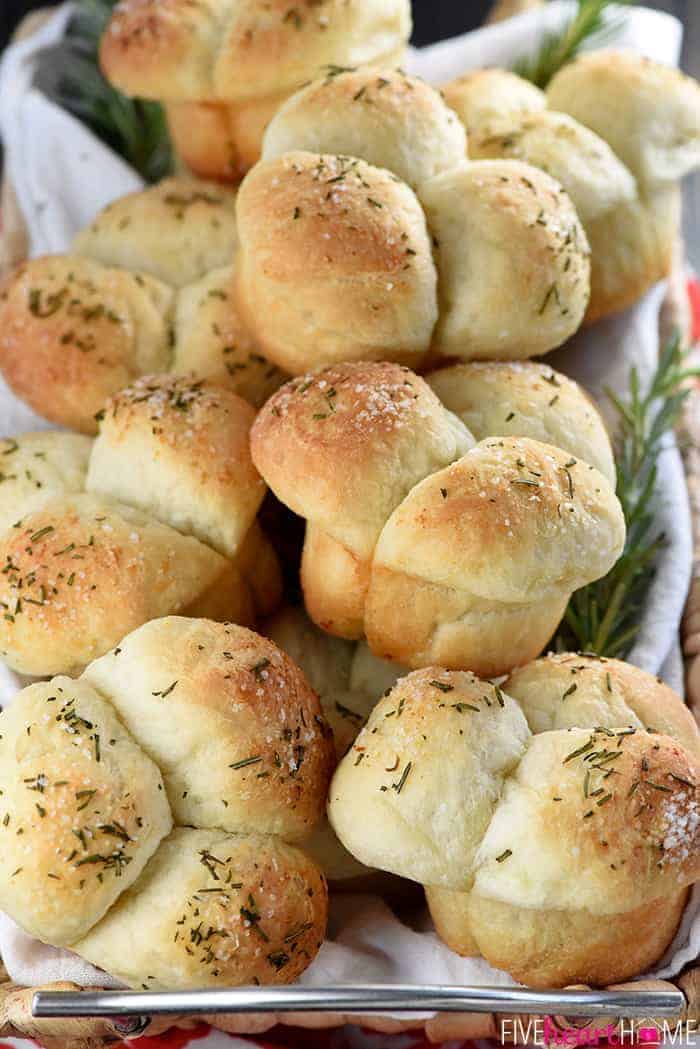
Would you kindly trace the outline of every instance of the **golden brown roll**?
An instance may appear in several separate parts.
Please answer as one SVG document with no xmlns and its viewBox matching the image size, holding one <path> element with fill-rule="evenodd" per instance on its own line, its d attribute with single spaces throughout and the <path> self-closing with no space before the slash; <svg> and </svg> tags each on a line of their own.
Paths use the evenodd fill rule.
<svg viewBox="0 0 700 1049">
<path fill-rule="evenodd" d="M 178 828 L 165 840 L 136 883 L 123 893 L 104 919 L 73 947 L 77 952 L 130 986 L 152 990 L 191 989 L 249 984 L 287 984 L 296 979 L 312 961 L 324 937 L 327 911 L 327 890 L 321 873 L 302 852 L 274 838 L 257 835 L 231 835 L 220 831 Z"/>
<path fill-rule="evenodd" d="M 632 305 L 655 283 L 669 277 L 681 224 L 681 191 L 678 185 L 670 183 L 648 191 L 641 196 L 621 205 L 612 212 L 591 221 L 587 230 L 592 251 L 591 297 L 585 320 L 587 325 Z"/>
<path fill-rule="evenodd" d="M 234 2 L 230 0 L 211 0 L 194 8 L 182 0 L 147 0 L 141 4 L 117 7 L 104 35 L 100 55 L 102 68 L 110 81 L 127 94 L 164 100 L 176 149 L 193 169 L 210 177 L 229 179 L 240 177 L 258 158 L 263 129 L 282 101 L 321 70 L 368 64 L 389 65 L 398 63 L 411 31 L 410 6 L 407 0 L 374 0 L 357 4 L 333 0 L 320 6 L 313 0 L 304 0 L 293 8 L 284 0 Z"/>
<path fill-rule="evenodd" d="M 156 617 L 180 612 L 250 623 L 250 597 L 236 569 L 227 559 L 193 538 L 187 537 L 135 509 L 90 493 L 58 497 L 40 509 L 24 516 L 17 526 L 0 537 L 0 559 L 6 568 L 0 576 L 0 657 L 18 672 L 29 674 L 73 673 L 114 646 L 127 632 Z"/>
<path fill-rule="evenodd" d="M 264 132 L 262 157 L 268 160 L 299 149 L 314 153 L 358 157 L 378 167 L 389 169 L 415 189 L 428 178 L 466 162 L 467 141 L 463 126 L 435 89 L 423 81 L 399 71 L 363 68 L 320 77 L 290 97 L 279 109 Z"/>
<path fill-rule="evenodd" d="M 615 155 L 605 140 L 565 114 L 544 111 L 511 121 L 501 121 L 472 137 L 471 151 L 474 156 L 514 158 L 526 161 L 554 176 L 569 193 L 588 236 L 591 249 L 591 297 L 586 316 L 587 323 L 630 306 L 650 287 L 668 274 L 673 250 L 680 224 L 678 187 L 670 184 L 647 190 L 638 187 L 631 173 Z"/>
<path fill-rule="evenodd" d="M 425 382 L 406 368 L 390 363 L 356 363 L 335 366 L 287 384 L 269 400 L 257 418 L 251 433 L 253 461 L 279 499 L 309 521 L 301 574 L 307 608 L 313 619 L 327 631 L 352 638 L 362 636 L 364 599 L 372 553 L 387 517 L 419 480 L 457 458 L 473 444 L 473 439 L 461 422 L 443 407 Z"/>
<path fill-rule="evenodd" d="M 162 375 L 144 377 L 109 399 L 102 414 L 99 433 L 92 450 L 86 486 L 87 490 L 137 508 L 186 535 L 192 535 L 230 559 L 235 559 L 262 503 L 266 488 L 251 459 L 249 435 L 255 415 L 253 408 L 236 394 L 200 380 Z"/>
<path fill-rule="evenodd" d="M 631 171 L 644 191 L 678 180 L 700 165 L 700 84 L 677 69 L 654 62 L 631 51 L 597 50 L 580 56 L 561 70 L 552 80 L 547 90 L 548 104 L 552 109 L 567 113 L 608 142 L 616 154 Z"/>
<path fill-rule="evenodd" d="M 317 698 L 299 668 L 269 640 L 230 624 L 171 617 L 147 624 L 88 667 L 80 681 L 61 677 L 26 688 L 0 716 L 0 904 L 30 934 L 53 946 L 65 946 L 133 987 L 171 988 L 292 981 L 310 964 L 324 937 L 327 905 L 325 879 L 312 860 L 285 841 L 309 836 L 322 815 L 333 758 L 333 742 Z"/>
<path fill-rule="evenodd" d="M 37 510 L 58 495 L 81 492 L 84 488 L 92 442 L 88 437 L 60 432 L 42 431 L 0 439 L 0 535 L 9 530 L 23 515 Z"/>
<path fill-rule="evenodd" d="M 440 935 L 460 954 L 481 954 L 492 964 L 533 986 L 561 986 L 579 982 L 608 983 L 634 976 L 661 958 L 680 921 L 688 887 L 700 877 L 700 771 L 695 740 L 692 753 L 668 735 L 632 725 L 547 730 L 531 737 L 518 704 L 506 691 L 469 675 L 430 667 L 399 680 L 391 694 L 380 703 L 332 780 L 329 807 L 331 824 L 356 857 L 427 883 L 427 898 Z M 574 655 L 551 661 L 543 659 L 522 674 L 530 679 L 532 703 L 538 686 L 552 694 L 564 672 L 570 681 Z M 630 693 L 638 685 L 642 694 L 640 706 L 651 706 L 652 690 L 645 675 L 618 663 L 611 671 Z M 580 718 L 618 718 L 602 701 L 580 707 Z M 667 719 L 680 734 L 688 731 L 677 711 Z M 599 693 L 598 673 L 590 661 L 591 692 Z"/>
<path fill-rule="evenodd" d="M 459 417 L 478 440 L 494 435 L 523 436 L 554 445 L 596 467 L 614 487 L 616 472 L 610 440 L 601 417 L 589 396 L 577 383 L 546 365 L 536 362 L 477 362 L 448 366 L 426 375 L 426 380 L 445 406 Z"/>
<path fill-rule="evenodd" d="M 54 422 L 89 434 L 97 431 L 94 415 L 101 409 L 107 397 L 140 375 L 169 367 L 169 314 L 172 304 L 172 289 L 150 276 L 107 267 L 88 258 L 55 255 L 35 259 L 23 264 L 7 282 L 0 296 L 0 370 L 13 391 L 37 412 Z"/>
<path fill-rule="evenodd" d="M 257 344 L 243 323 L 234 302 L 234 265 L 213 270 L 196 282 L 181 289 L 177 295 L 174 316 L 174 338 L 172 370 L 177 375 L 192 375 L 209 380 L 234 391 L 258 409 L 288 377 L 259 352 Z"/>
<path fill-rule="evenodd" d="M 88 666 L 82 677 L 111 702 L 124 725 L 134 734 L 161 770 L 175 820 L 180 825 L 219 828 L 231 832 L 272 834 L 292 842 L 305 838 L 322 816 L 334 756 L 330 733 L 322 718 L 318 698 L 299 668 L 273 642 L 239 626 L 170 616 L 144 625 L 119 643 L 119 647 Z"/>
<path fill-rule="evenodd" d="M 301 608 L 289 607 L 278 613 L 265 624 L 265 631 L 302 669 L 309 682 L 319 695 L 324 716 L 332 729 L 337 762 L 345 756 L 381 695 L 392 686 L 402 672 L 402 668 L 377 659 L 363 642 L 356 645 L 324 633 L 312 623 Z M 367 867 L 354 858 L 341 844 L 325 818 L 304 843 L 304 849 L 318 864 L 336 889 L 347 891 L 378 891 L 384 887 Z"/>
<path fill-rule="evenodd" d="M 546 95 L 537 87 L 508 70 L 495 68 L 486 68 L 467 73 L 441 86 L 441 90 L 446 102 L 457 114 L 470 135 L 501 119 L 515 118 L 543 111 L 547 104 Z"/>
<path fill-rule="evenodd" d="M 135 880 L 173 825 L 159 770 L 128 733 L 109 704 L 87 684 L 61 677 L 25 688 L 0 717 L 0 841 L 0 904 L 25 930 L 41 940 L 60 946 L 71 944 L 90 929 Z"/>
<path fill-rule="evenodd" d="M 439 278 L 439 319 L 433 338 L 433 349 L 436 354 L 464 359 L 529 357 L 553 350 L 578 329 L 586 310 L 590 289 L 590 251 L 587 239 L 571 200 L 554 179 L 538 169 L 516 161 L 481 160 L 438 176 L 421 185 L 421 200 L 434 241 Z"/>
<path fill-rule="evenodd" d="M 119 198 L 105 207 L 90 225 L 76 236 L 71 250 L 76 254 L 91 258 L 105 265 L 148 274 L 177 289 L 198 280 L 211 270 L 231 263 L 237 244 L 234 190 L 188 177 L 178 176 L 163 179 L 155 185 Z"/>
<path fill-rule="evenodd" d="M 547 172 L 563 186 L 573 203 L 584 227 L 591 221 L 634 199 L 637 193 L 635 179 L 605 140 L 566 114 L 544 110 L 537 112 L 499 120 L 495 125 L 487 125 L 471 138 L 470 155 L 476 159 L 511 159 L 523 161 Z"/>
<path fill-rule="evenodd" d="M 425 887 L 432 919 L 439 935 L 452 950 L 464 956 L 481 955 L 481 942 L 488 944 L 484 949 L 491 964 L 510 972 L 513 978 L 529 986 L 544 988 L 564 986 L 572 982 L 602 987 L 645 973 L 661 959 L 678 929 L 688 897 L 688 890 L 684 888 L 618 915 L 598 915 L 586 910 L 558 910 L 521 908 L 473 894 L 456 892 L 435 887 Z"/>
<path fill-rule="evenodd" d="M 265 617 L 271 615 L 280 605 L 283 593 L 282 569 L 275 549 L 256 519 L 247 533 L 235 558 L 235 565 L 248 586 L 256 617 Z"/>
<path fill-rule="evenodd" d="M 404 362 L 420 361 L 426 352 L 437 317 L 436 275 L 423 211 L 411 189 L 392 174 L 353 158 L 297 152 L 258 164 L 245 179 L 238 194 L 237 214 L 241 244 L 236 273 L 238 304 L 245 325 L 252 331 L 264 355 L 289 373 L 298 374 L 313 366 L 357 359 L 392 359 Z"/>
<path fill-rule="evenodd" d="M 445 671 L 438 667 L 428 667 L 401 678 L 387 696 L 381 699 L 333 777 L 329 795 L 329 820 L 342 843 L 362 863 L 425 883 L 468 889 L 475 854 L 496 808 L 505 777 L 515 768 L 524 751 L 530 732 L 517 703 L 495 686 L 465 672 Z"/>
<path fill-rule="evenodd" d="M 514 671 L 503 686 L 520 704 L 532 731 L 536 733 L 558 729 L 599 727 L 610 729 L 621 727 L 660 733 L 678 741 L 690 755 L 700 759 L 700 731 L 689 709 L 678 694 L 656 677 L 624 661 L 578 654 L 565 653 L 549 655 Z"/>
<path fill-rule="evenodd" d="M 592 466 L 552 446 L 524 438 L 485 439 L 462 458 L 415 485 L 384 526 L 375 549 L 365 607 L 365 627 L 368 643 L 376 654 L 414 667 L 435 664 L 455 668 L 469 668 L 487 677 L 503 673 L 539 654 L 556 628 L 572 592 L 609 571 L 622 551 L 626 531 L 621 507 L 608 481 Z"/>
</svg>

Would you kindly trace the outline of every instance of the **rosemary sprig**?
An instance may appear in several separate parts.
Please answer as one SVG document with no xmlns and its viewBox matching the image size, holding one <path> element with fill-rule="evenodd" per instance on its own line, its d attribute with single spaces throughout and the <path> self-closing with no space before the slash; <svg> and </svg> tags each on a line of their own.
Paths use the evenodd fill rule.
<svg viewBox="0 0 700 1049">
<path fill-rule="evenodd" d="M 610 657 L 624 658 L 631 648 L 639 628 L 640 619 L 654 574 L 656 555 L 666 539 L 654 529 L 654 502 L 660 453 L 667 444 L 666 439 L 677 423 L 690 390 L 688 380 L 699 375 L 700 369 L 686 369 L 680 338 L 678 334 L 662 349 L 657 369 L 647 393 L 642 393 L 637 369 L 631 369 L 629 397 L 624 401 L 607 390 L 618 416 L 618 435 L 616 443 L 617 491 L 627 527 L 627 536 L 623 554 L 608 574 L 573 594 L 552 645 L 559 651 L 579 650 Z"/>
<path fill-rule="evenodd" d="M 157 102 L 127 98 L 107 81 L 100 71 L 98 57 L 100 39 L 110 19 L 116 0 L 75 0 L 75 11 L 63 41 L 45 54 L 38 80 L 39 86 L 53 101 L 90 127 L 95 134 L 124 158 L 149 182 L 155 182 L 172 171 L 172 152 L 163 108 Z"/>
<path fill-rule="evenodd" d="M 619 28 L 620 18 L 614 13 L 608 13 L 611 7 L 629 2 L 629 0 L 578 0 L 578 10 L 559 32 L 546 34 L 537 52 L 533 56 L 522 59 L 513 67 L 517 74 L 544 89 L 559 70 L 576 57 L 585 44 L 600 46 Z"/>
</svg>

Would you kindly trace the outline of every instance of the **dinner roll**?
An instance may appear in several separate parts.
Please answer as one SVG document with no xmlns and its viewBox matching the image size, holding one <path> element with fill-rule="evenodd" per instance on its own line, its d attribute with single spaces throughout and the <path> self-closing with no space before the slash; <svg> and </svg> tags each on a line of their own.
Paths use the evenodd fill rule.
<svg viewBox="0 0 700 1049">
<path fill-rule="evenodd" d="M 637 193 L 635 180 L 604 139 L 564 113 L 543 111 L 515 116 L 484 128 L 470 140 L 470 156 L 476 159 L 512 159 L 522 161 L 544 170 L 559 182 L 568 194 L 584 227 L 591 221 L 634 199 Z"/>
<path fill-rule="evenodd" d="M 58 498 L 26 516 L 0 538 L 0 560 L 5 567 L 0 577 L 0 658 L 20 673 L 39 675 L 75 672 L 114 646 L 130 630 L 161 615 L 180 612 L 250 621 L 247 591 L 233 565 L 214 550 L 145 515 L 141 511 L 92 494 L 75 494 Z"/>
<path fill-rule="evenodd" d="M 681 190 L 677 184 L 666 184 L 621 205 L 613 211 L 590 222 L 587 229 L 592 251 L 591 296 L 585 319 L 587 325 L 632 305 L 651 287 L 670 275 L 681 224 Z"/>
<path fill-rule="evenodd" d="M 174 318 L 174 338 L 172 372 L 181 375 L 193 374 L 200 378 L 209 379 L 233 391 L 258 409 L 285 380 L 287 376 L 261 354 L 254 339 L 242 322 L 233 300 L 234 266 L 229 266 L 213 270 L 195 283 L 181 289 L 176 299 Z"/>
<path fill-rule="evenodd" d="M 178 828 L 165 840 L 140 877 L 121 897 L 108 915 L 74 946 L 78 953 L 130 986 L 150 990 L 192 989 L 257 984 L 282 984 L 294 981 L 312 961 L 324 937 L 327 910 L 327 891 L 321 874 L 303 853 L 274 838 L 255 835 L 232 835 L 219 831 Z"/>
<path fill-rule="evenodd" d="M 591 399 L 577 383 L 546 365 L 536 362 L 476 362 L 445 367 L 426 376 L 426 380 L 447 408 L 458 416 L 478 440 L 499 434 L 523 436 L 553 445 L 596 467 L 614 487 L 616 472 L 610 440 L 602 420 Z"/>
<path fill-rule="evenodd" d="M 363 68 L 328 74 L 314 81 L 289 98 L 279 109 L 267 127 L 263 140 L 262 159 L 270 159 L 295 150 L 359 157 L 378 167 L 390 170 L 415 189 L 426 179 L 464 163 L 466 159 L 466 137 L 463 126 L 435 89 L 423 81 L 399 71 Z"/>
<path fill-rule="evenodd" d="M 333 696 L 348 691 L 355 647 L 352 643 L 325 634 L 309 619 L 302 608 L 289 606 L 279 611 L 264 624 L 264 633 L 274 641 L 303 671 L 308 681 L 323 703 L 331 697 L 329 707 L 333 707 Z M 362 725 L 364 717 L 358 713 L 358 720 Z"/>
<path fill-rule="evenodd" d="M 279 607 L 283 594 L 282 568 L 275 549 L 256 519 L 248 531 L 234 560 L 235 566 L 247 584 L 257 617 L 269 616 Z"/>
<path fill-rule="evenodd" d="M 579 328 L 589 299 L 590 266 L 588 241 L 572 203 L 560 185 L 541 170 L 517 161 L 481 160 L 439 175 L 421 186 L 421 199 L 434 240 L 439 278 L 440 317 L 433 337 L 433 350 L 439 354 L 466 359 L 483 358 L 520 358 L 545 353 L 562 343 Z"/>
<path fill-rule="evenodd" d="M 628 912 L 653 899 L 672 894 L 700 877 L 700 819 L 698 813 L 699 762 L 669 737 L 621 728 L 612 740 L 607 731 L 575 729 L 548 732 L 533 736 L 523 759 L 506 784 L 503 796 L 480 846 L 476 861 L 475 894 L 520 907 L 585 910 L 600 915 Z M 510 853 L 505 861 L 497 859 L 508 849 Z"/>
<path fill-rule="evenodd" d="M 436 887 L 426 887 L 426 896 L 438 934 L 451 949 L 464 956 L 480 955 L 483 941 L 490 964 L 509 971 L 513 978 L 532 987 L 548 988 L 566 986 L 573 982 L 602 987 L 631 978 L 649 970 L 664 955 L 678 928 L 688 899 L 688 889 L 682 889 L 619 915 L 598 915 L 586 910 L 566 910 L 519 908 L 471 893 L 461 893 Z"/>
<path fill-rule="evenodd" d="M 370 63 L 391 66 L 399 61 L 411 30 L 409 0 L 367 0 L 349 5 L 345 0 L 331 0 L 321 6 L 314 0 L 303 0 L 291 9 L 286 0 L 218 0 L 193 8 L 180 0 L 150 0 L 137 4 L 123 4 L 116 8 L 101 43 L 100 61 L 107 78 L 125 94 L 165 100 L 174 146 L 194 168 L 210 177 L 237 178 L 258 158 L 263 129 L 282 101 L 324 67 L 333 69 Z"/>
<path fill-rule="evenodd" d="M 597 50 L 582 55 L 562 68 L 551 81 L 546 92 L 550 108 L 567 113 L 605 139 L 644 189 L 680 179 L 700 165 L 700 85 L 674 68 L 657 63 L 631 51 Z"/>
<path fill-rule="evenodd" d="M 234 558 L 251 526 L 265 494 L 266 487 L 251 460 L 249 434 L 255 415 L 253 408 L 236 394 L 210 383 L 188 377 L 161 375 L 144 377 L 109 399 L 102 414 L 99 434 L 94 444 L 87 479 L 87 489 L 143 510 L 186 535 L 192 535 L 229 558 Z"/>
<path fill-rule="evenodd" d="M 293 375 L 319 365 L 357 359 L 391 359 L 407 362 L 420 361 L 426 353 L 437 317 L 436 274 L 423 211 L 411 189 L 389 172 L 353 158 L 297 152 L 257 164 L 244 181 L 238 194 L 237 211 L 241 247 L 236 266 L 238 308 L 264 355 Z"/>
<path fill-rule="evenodd" d="M 73 244 L 73 252 L 110 266 L 149 274 L 173 287 L 180 288 L 197 280 L 213 269 L 230 263 L 237 245 L 234 191 L 189 177 L 179 176 L 164 179 L 155 185 L 119 198 L 107 205 L 87 228 L 78 233 Z"/>
<path fill-rule="evenodd" d="M 111 905 L 137 878 L 173 824 L 159 770 L 133 740 L 108 703 L 87 684 L 61 677 L 25 688 L 0 715 L 0 905 L 31 935 L 58 946 L 73 944 L 104 916 Z"/>
<path fill-rule="evenodd" d="M 112 703 L 119 717 L 161 769 L 175 820 L 178 824 L 237 832 L 273 834 L 292 842 L 306 837 L 322 815 L 333 758 L 331 734 L 323 719 L 318 698 L 299 669 L 274 643 L 238 626 L 172 616 L 146 624 L 119 643 L 118 648 L 89 665 L 82 676 Z"/>
<path fill-rule="evenodd" d="M 382 692 L 392 686 L 401 672 L 401 668 L 376 659 L 364 643 L 355 645 L 324 633 L 312 623 L 300 607 L 288 607 L 271 618 L 265 626 L 266 632 L 301 668 L 314 689 L 318 692 L 324 715 L 332 729 L 336 759 L 341 760 L 350 748 Z M 379 884 L 371 871 L 351 855 L 339 841 L 328 821 L 324 819 L 315 828 L 311 836 L 304 843 L 304 849 L 318 864 L 337 890 L 354 891 L 378 891 L 386 887 L 386 878 Z"/>
<path fill-rule="evenodd" d="M 87 433 L 97 432 L 94 417 L 108 396 L 141 374 L 167 368 L 170 356 L 168 315 L 172 301 L 172 290 L 151 276 L 106 267 L 96 261 L 69 255 L 40 257 L 23 264 L 8 280 L 0 297 L 0 368 L 11 389 L 40 414 L 54 422 Z"/>
<path fill-rule="evenodd" d="M 337 758 L 342 758 L 348 750 L 379 698 L 393 686 L 405 669 L 374 656 L 364 642 L 354 644 L 329 635 L 318 628 L 300 607 L 289 607 L 276 614 L 265 625 L 266 632 L 300 667 L 319 696 L 325 718 L 332 727 Z"/>
<path fill-rule="evenodd" d="M 16 437 L 0 439 L 0 536 L 12 527 L 22 515 L 36 511 L 56 496 L 83 491 L 92 443 L 88 437 L 67 433 L 44 431 L 23 434 Z"/>
<path fill-rule="evenodd" d="M 530 732 L 519 706 L 495 685 L 480 680 L 470 673 L 445 671 L 438 667 L 426 667 L 399 680 L 389 694 L 378 703 L 350 751 L 338 767 L 331 784 L 328 810 L 331 824 L 342 842 L 360 862 L 429 884 L 465 889 L 469 888 L 474 857 L 494 812 L 505 778 L 520 761 Z"/>
<path fill-rule="evenodd" d="M 571 197 L 587 234 L 591 250 L 591 296 L 586 317 L 589 322 L 625 308 L 640 298 L 648 288 L 668 274 L 680 222 L 677 186 L 666 186 L 638 194 L 636 181 L 603 139 L 566 115 L 549 111 L 529 115 L 517 121 L 503 122 L 473 137 L 471 151 L 473 156 L 517 158 L 541 168 L 559 180 Z"/>
<path fill-rule="evenodd" d="M 443 407 L 425 382 L 405 367 L 388 363 L 353 363 L 334 366 L 290 382 L 266 403 L 251 431 L 253 461 L 278 498 L 308 521 L 302 572 L 305 601 L 311 617 L 327 631 L 355 639 L 363 635 L 364 600 L 369 578 L 369 563 L 378 537 L 389 515 L 418 481 L 450 462 L 472 446 L 473 439 L 461 422 Z"/>
<path fill-rule="evenodd" d="M 385 524 L 374 552 L 365 608 L 365 628 L 369 645 L 376 654 L 412 666 L 436 664 L 454 668 L 467 667 L 487 677 L 501 674 L 539 654 L 557 626 L 572 592 L 607 573 L 621 554 L 626 533 L 622 509 L 608 481 L 594 467 L 557 448 L 526 438 L 502 437 L 482 441 L 458 461 L 418 482 Z"/>
<path fill-rule="evenodd" d="M 486 68 L 467 73 L 441 86 L 441 90 L 446 103 L 455 111 L 470 135 L 497 120 L 540 112 L 546 108 L 547 102 L 546 96 L 539 88 L 508 70 L 495 68 Z"/>
<path fill-rule="evenodd" d="M 357 858 L 424 882 L 438 932 L 452 948 L 466 955 L 482 954 L 487 961 L 532 986 L 562 986 L 579 982 L 608 983 L 634 976 L 658 960 L 674 936 L 688 891 L 700 873 L 699 759 L 671 737 L 634 725 L 548 730 L 532 737 L 520 706 L 507 690 L 465 674 L 430 666 L 398 681 L 392 693 L 380 702 L 331 782 L 329 814 L 337 833 Z M 590 705 L 580 716 L 597 717 L 601 709 Z M 643 934 L 632 938 L 631 926 Z"/>
<path fill-rule="evenodd" d="M 633 665 L 614 659 L 567 653 L 549 655 L 514 671 L 504 687 L 520 704 L 532 731 L 536 733 L 558 729 L 597 727 L 611 729 L 624 727 L 660 733 L 679 741 L 690 755 L 700 758 L 700 732 L 693 716 L 678 694 L 657 678 Z"/>
</svg>

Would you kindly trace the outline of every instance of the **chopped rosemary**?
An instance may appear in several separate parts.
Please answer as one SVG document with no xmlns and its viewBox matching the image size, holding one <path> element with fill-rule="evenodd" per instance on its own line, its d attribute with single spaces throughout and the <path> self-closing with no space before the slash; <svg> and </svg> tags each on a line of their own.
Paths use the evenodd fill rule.
<svg viewBox="0 0 700 1049">
<path fill-rule="evenodd" d="M 229 768 L 236 770 L 242 769 L 249 766 L 260 763 L 263 760 L 261 756 L 253 756 L 246 758 L 229 765 Z"/>
</svg>

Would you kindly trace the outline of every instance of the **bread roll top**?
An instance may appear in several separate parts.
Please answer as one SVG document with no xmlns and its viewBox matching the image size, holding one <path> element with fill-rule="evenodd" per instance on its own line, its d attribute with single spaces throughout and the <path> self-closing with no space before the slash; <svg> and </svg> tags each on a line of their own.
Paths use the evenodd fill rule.
<svg viewBox="0 0 700 1049">
<path fill-rule="evenodd" d="M 234 392 L 258 409 L 282 384 L 287 376 L 259 352 L 257 343 L 243 322 L 235 302 L 235 265 L 214 269 L 199 280 L 181 289 L 177 296 L 174 317 L 174 338 L 172 372 L 181 375 L 193 374 L 199 378 L 209 379 Z"/>
<path fill-rule="evenodd" d="M 310 964 L 324 938 L 327 909 L 327 890 L 321 873 L 303 853 L 271 837 L 232 835 L 219 831 L 178 828 L 166 839 L 137 882 L 76 947 L 81 955 L 132 987 L 159 990 L 290 983 Z"/>
<path fill-rule="evenodd" d="M 550 108 L 567 113 L 608 142 L 616 154 L 631 171 L 645 190 L 662 183 L 677 181 L 700 165 L 700 84 L 677 69 L 654 62 L 631 51 L 597 50 L 580 56 L 557 73 L 546 90 Z"/>
<path fill-rule="evenodd" d="M 474 856 L 493 814 L 506 776 L 517 766 L 530 733 L 524 717 L 516 703 L 495 685 L 479 680 L 472 673 L 428 667 L 401 678 L 387 696 L 380 700 L 332 780 L 329 798 L 329 820 L 343 843 L 361 862 L 420 882 L 465 890 L 470 886 Z"/>
<path fill-rule="evenodd" d="M 433 350 L 441 355 L 467 359 L 488 358 L 515 359 L 548 352 L 578 330 L 588 303 L 590 284 L 589 243 L 572 202 L 559 184 L 543 171 L 515 160 L 479 160 L 449 171 L 422 184 L 420 194 L 434 242 L 439 279 L 439 321 L 433 337 Z"/>
<path fill-rule="evenodd" d="M 185 0 L 142 0 L 117 6 L 100 45 L 100 63 L 108 79 L 127 94 L 172 100 L 202 99 L 239 100 L 292 91 L 323 67 L 352 66 L 399 57 L 410 35 L 411 24 L 409 0 L 371 0 L 352 5 L 343 0 L 330 0 L 322 5 L 306 0 L 290 8 L 286 0 L 207 0 L 194 6 Z"/>
<path fill-rule="evenodd" d="M 88 437 L 73 434 L 47 431 L 38 431 L 0 440 L 0 536 L 24 516 L 37 510 L 58 495 L 83 491 L 92 443 Z"/>
<path fill-rule="evenodd" d="M 116 644 L 129 631 L 153 618 L 187 609 L 203 599 L 216 587 L 225 587 L 234 570 L 226 559 L 194 538 L 184 536 L 135 509 L 95 495 L 77 494 L 56 498 L 41 509 L 27 515 L 0 538 L 0 560 L 5 567 L 0 577 L 0 656 L 17 672 L 40 675 L 75 672 Z"/>
<path fill-rule="evenodd" d="M 521 907 L 532 908 L 589 910 L 592 914 L 613 914 L 632 910 L 646 901 L 670 894 L 697 880 L 700 870 L 700 768 L 697 760 L 670 738 L 638 729 L 576 729 L 548 732 L 533 737 L 523 758 L 508 783 L 478 852 L 475 891 L 484 896 Z"/>
<path fill-rule="evenodd" d="M 252 451 L 254 462 L 276 495 L 296 512 L 309 519 L 363 557 L 369 557 L 387 517 L 418 481 L 449 463 L 473 445 L 471 435 L 461 422 L 444 408 L 424 380 L 398 364 L 367 362 L 334 366 L 289 382 L 265 404 L 252 429 Z"/>
<path fill-rule="evenodd" d="M 354 158 L 293 151 L 255 165 L 239 189 L 237 211 L 241 249 L 237 262 L 238 304 L 263 353 L 288 372 L 298 375 L 312 366 L 360 358 L 414 360 L 426 353 L 437 316 L 436 275 L 423 211 L 411 188 L 390 172 Z"/>
<path fill-rule="evenodd" d="M 148 275 L 107 267 L 95 261 L 71 255 L 37 257 L 24 264 L 9 278 L 0 297 L 0 369 L 14 392 L 50 420 L 86 433 L 96 433 L 95 415 L 108 396 L 145 372 L 167 369 L 170 356 L 169 314 L 172 304 L 172 289 Z"/>
<path fill-rule="evenodd" d="M 255 415 L 253 407 L 232 392 L 193 377 L 146 376 L 113 396 L 106 404 L 100 424 L 100 431 L 93 447 L 87 481 L 88 490 L 138 508 L 187 535 L 192 535 L 228 557 L 234 558 L 256 516 L 267 488 L 251 461 L 249 434 Z"/>
<path fill-rule="evenodd" d="M 279 109 L 266 129 L 263 141 L 263 159 L 270 159 L 295 150 L 359 157 L 378 167 L 389 169 L 414 188 L 426 179 L 466 162 L 466 136 L 462 124 L 437 91 L 422 80 L 399 71 L 362 68 L 327 75 L 314 81 L 289 98 Z"/>
<path fill-rule="evenodd" d="M 202 277 L 211 270 L 231 262 L 237 245 L 234 190 L 187 176 L 180 175 L 163 179 L 151 187 L 120 197 L 103 208 L 90 225 L 76 235 L 72 251 L 109 266 L 147 273 L 173 287 L 182 287 Z"/>
<path fill-rule="evenodd" d="M 0 901 L 3 908 L 31 935 L 58 946 L 70 945 L 87 932 L 136 879 L 173 823 L 159 770 L 133 740 L 108 703 L 86 683 L 63 677 L 26 687 L 0 715 Z"/>
<path fill-rule="evenodd" d="M 545 110 L 547 103 L 546 95 L 539 88 L 508 70 L 496 68 L 488 68 L 469 72 L 443 85 L 442 92 L 446 102 L 457 114 L 470 135 L 500 119 L 516 118 Z"/>
<path fill-rule="evenodd" d="M 333 758 L 332 736 L 321 714 L 318 698 L 297 666 L 272 642 L 242 627 L 202 620 L 171 617 L 148 623 L 121 641 L 115 650 L 88 666 L 83 677 L 112 702 L 120 717 L 162 771 L 176 823 L 234 831 L 274 834 L 293 842 L 307 836 L 322 815 Z"/>
<path fill-rule="evenodd" d="M 519 702 L 534 733 L 575 727 L 586 728 L 593 726 L 611 729 L 623 727 L 660 733 L 675 739 L 695 758 L 700 757 L 700 732 L 692 714 L 679 695 L 658 678 L 632 665 L 619 660 L 567 653 L 550 655 L 513 671 L 504 687 Z"/>
<path fill-rule="evenodd" d="M 572 379 L 539 362 L 475 362 L 445 367 L 426 376 L 426 380 L 445 406 L 459 417 L 479 441 L 497 435 L 514 435 L 531 438 L 560 448 L 594 466 L 614 485 L 616 474 L 611 443 L 602 419 L 589 395 Z"/>
<path fill-rule="evenodd" d="M 562 185 L 570 197 L 583 224 L 635 198 L 637 190 L 635 179 L 603 138 L 565 114 L 544 110 L 500 120 L 494 125 L 485 127 L 470 140 L 470 155 L 476 159 L 503 158 L 520 160 L 546 171 Z"/>
<path fill-rule="evenodd" d="M 504 602 L 528 602 L 575 589 L 605 574 L 618 558 L 624 545 L 625 525 L 621 507 L 608 481 L 595 468 L 555 447 L 525 438 L 494 438 L 483 441 L 459 460 L 417 484 L 390 517 L 381 534 L 375 552 L 374 565 L 470 593 L 482 599 Z"/>
</svg>

